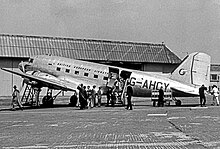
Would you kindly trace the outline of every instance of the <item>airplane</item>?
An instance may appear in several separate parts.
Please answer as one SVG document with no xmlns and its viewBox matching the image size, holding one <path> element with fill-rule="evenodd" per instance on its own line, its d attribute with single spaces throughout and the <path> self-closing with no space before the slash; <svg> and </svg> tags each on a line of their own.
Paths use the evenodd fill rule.
<svg viewBox="0 0 220 149">
<path fill-rule="evenodd" d="M 55 56 L 47 55 L 39 55 L 32 57 L 26 62 L 20 62 L 18 66 L 21 71 L 17 71 L 4 68 L 0 68 L 3 70 L 20 76 L 24 79 L 24 83 L 31 86 L 32 89 L 38 89 L 36 98 L 39 98 L 40 90 L 41 88 L 46 87 L 53 90 L 68 91 L 77 91 L 77 87 L 81 83 L 86 86 L 92 86 L 94 85 L 102 87 L 103 94 L 106 94 L 106 91 L 114 86 L 114 82 L 119 79 L 124 81 L 122 89 L 122 94 L 126 93 L 126 87 L 131 87 L 133 91 L 133 97 L 151 97 L 154 90 L 159 90 L 162 85 L 164 92 L 171 92 L 173 99 L 177 97 L 192 97 L 199 96 L 199 87 L 202 85 L 209 86 L 210 80 L 210 67 L 211 57 L 204 53 L 199 52 L 195 52 L 190 54 L 185 57 L 177 68 L 172 71 L 169 75 L 165 75 L 156 73 L 152 73 L 142 71 L 123 68 L 107 65 L 91 62 Z M 181 105 L 181 100 L 175 100 L 177 105 Z M 37 101 L 40 99 L 36 99 Z"/>
</svg>

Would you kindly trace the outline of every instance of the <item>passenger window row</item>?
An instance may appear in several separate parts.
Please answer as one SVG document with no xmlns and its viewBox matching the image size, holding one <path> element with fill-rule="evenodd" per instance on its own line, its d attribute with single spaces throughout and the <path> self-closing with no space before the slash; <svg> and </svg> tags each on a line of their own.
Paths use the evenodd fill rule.
<svg viewBox="0 0 220 149">
<path fill-rule="evenodd" d="M 65 71 L 66 73 L 70 73 L 70 69 L 66 69 Z M 89 73 L 84 73 L 84 76 L 88 77 L 89 75 Z M 56 70 L 58 71 L 61 71 L 61 68 L 59 67 L 58 66 Z M 103 77 L 103 80 L 108 80 L 108 77 Z M 79 71 L 75 71 L 75 74 L 78 75 L 79 75 Z M 98 78 L 98 75 L 94 74 L 94 78 Z M 97 72 L 96 70 L 95 72 Z M 91 69 L 90 68 L 90 70 L 91 70 Z M 106 72 L 106 74 L 107 74 L 107 73 Z"/>
</svg>

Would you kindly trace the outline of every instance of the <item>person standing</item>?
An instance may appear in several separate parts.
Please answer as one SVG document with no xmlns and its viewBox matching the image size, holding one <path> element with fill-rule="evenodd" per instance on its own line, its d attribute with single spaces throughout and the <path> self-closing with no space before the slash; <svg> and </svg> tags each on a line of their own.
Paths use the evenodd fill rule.
<svg viewBox="0 0 220 149">
<path fill-rule="evenodd" d="M 83 101 L 83 105 L 84 109 L 88 108 L 87 106 L 88 104 L 88 100 L 87 102 L 88 98 L 88 95 L 86 90 L 86 86 L 83 86 L 83 90 L 82 91 L 84 99 Z"/>
<path fill-rule="evenodd" d="M 213 85 L 212 91 L 213 97 L 213 104 L 214 106 L 216 102 L 217 104 L 218 107 L 219 105 L 219 101 L 218 97 L 219 95 L 219 91 L 216 85 Z"/>
<path fill-rule="evenodd" d="M 87 91 L 88 103 L 88 107 L 93 108 L 92 94 L 92 89 L 91 91 L 90 86 L 87 86 L 87 90 L 86 93 Z"/>
<path fill-rule="evenodd" d="M 131 98 L 133 94 L 133 91 L 131 86 L 128 86 L 127 89 L 127 108 L 125 109 L 130 110 L 134 109 L 132 107 Z"/>
<path fill-rule="evenodd" d="M 14 90 L 12 94 L 12 101 L 11 106 L 12 104 L 12 110 L 15 110 L 15 107 L 16 105 L 19 106 L 20 109 L 23 110 L 23 106 L 21 105 L 20 98 L 20 94 L 19 90 L 18 90 L 16 85 L 14 85 L 13 89 L 14 87 Z"/>
<path fill-rule="evenodd" d="M 93 84 L 92 95 L 92 103 L 95 108 L 96 106 L 96 91 L 95 90 L 96 86 L 94 85 Z"/>
<path fill-rule="evenodd" d="M 162 85 L 159 90 L 158 101 L 158 107 L 162 106 L 163 108 L 164 104 L 164 93 Z"/>
<path fill-rule="evenodd" d="M 105 106 L 109 106 L 110 100 L 111 100 L 112 90 L 111 88 L 108 88 L 107 93 L 107 105 Z"/>
<path fill-rule="evenodd" d="M 87 99 L 86 96 L 86 92 L 84 88 L 83 84 L 80 84 L 77 88 L 79 91 L 79 97 L 80 109 L 85 109 L 86 107 L 87 100 L 86 102 Z"/>
<path fill-rule="evenodd" d="M 207 86 L 206 88 L 203 84 L 199 89 L 200 103 L 201 108 L 203 105 L 204 107 L 206 103 L 205 90 L 207 90 Z"/>
<path fill-rule="evenodd" d="M 101 101 L 102 95 L 101 88 L 100 86 L 97 92 L 98 102 L 98 107 L 102 106 L 101 105 Z"/>
<path fill-rule="evenodd" d="M 78 100 L 76 91 L 74 91 L 72 96 L 70 97 L 70 101 L 69 105 L 75 107 L 77 106 L 77 102 Z"/>
</svg>

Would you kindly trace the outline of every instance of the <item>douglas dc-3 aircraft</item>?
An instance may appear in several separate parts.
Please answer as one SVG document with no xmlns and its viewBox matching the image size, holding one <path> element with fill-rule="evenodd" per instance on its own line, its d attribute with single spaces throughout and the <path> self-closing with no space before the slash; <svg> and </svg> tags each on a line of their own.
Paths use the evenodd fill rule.
<svg viewBox="0 0 220 149">
<path fill-rule="evenodd" d="M 98 87 L 102 87 L 102 90 L 105 91 L 109 88 L 113 86 L 114 82 L 118 77 L 120 80 L 124 80 L 123 94 L 127 86 L 132 87 L 133 91 L 133 96 L 138 97 L 152 97 L 152 90 L 159 90 L 162 85 L 165 92 L 171 92 L 173 97 L 184 97 L 199 96 L 199 88 L 203 83 L 205 86 L 209 86 L 210 78 L 210 63 L 211 59 L 210 56 L 204 53 L 195 52 L 185 57 L 185 58 L 177 68 L 169 75 L 157 74 L 141 71 L 122 68 L 106 65 L 95 63 L 72 59 L 61 57 L 45 55 L 41 55 L 30 58 L 28 62 L 21 62 L 19 65 L 19 69 L 22 71 L 16 71 L 4 68 L 0 68 L 3 70 L 20 76 L 24 78 L 24 83 L 31 85 L 32 88 L 36 88 L 49 87 L 47 88 L 63 91 L 77 91 L 77 86 L 81 83 L 86 86 L 91 86 L 95 85 Z M 37 96 L 39 99 L 39 91 Z M 181 101 L 178 100 L 180 106 Z"/>
</svg>

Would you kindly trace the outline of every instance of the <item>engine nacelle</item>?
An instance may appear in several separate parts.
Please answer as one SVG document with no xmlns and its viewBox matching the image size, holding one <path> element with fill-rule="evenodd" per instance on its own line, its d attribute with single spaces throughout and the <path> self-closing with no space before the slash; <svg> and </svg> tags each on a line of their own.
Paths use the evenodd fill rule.
<svg viewBox="0 0 220 149">
<path fill-rule="evenodd" d="M 45 79 L 55 81 L 60 81 L 59 79 L 52 75 L 45 73 L 33 71 L 27 71 L 29 72 L 25 72 L 28 74 L 39 77 Z M 31 85 L 32 85 L 33 88 L 34 86 L 40 88 L 44 86 L 43 84 L 33 80 L 32 79 L 24 78 L 23 80 L 23 84 L 24 83 Z M 47 86 L 50 87 L 52 89 L 61 89 L 59 88 L 55 88 L 52 86 Z"/>
<path fill-rule="evenodd" d="M 47 73 L 37 72 L 33 72 L 32 75 L 37 76 L 41 78 L 42 78 L 55 81 L 61 81 L 56 77 Z"/>
</svg>

